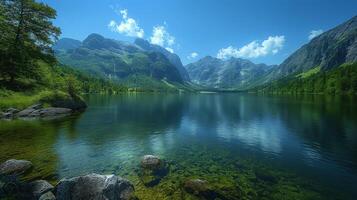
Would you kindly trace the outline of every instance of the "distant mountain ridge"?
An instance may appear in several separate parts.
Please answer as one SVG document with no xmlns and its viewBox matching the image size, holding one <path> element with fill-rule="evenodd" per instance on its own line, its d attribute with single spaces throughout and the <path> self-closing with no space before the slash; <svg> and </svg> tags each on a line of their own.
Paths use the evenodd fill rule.
<svg viewBox="0 0 357 200">
<path fill-rule="evenodd" d="M 143 39 L 138 38 L 132 43 L 109 39 L 97 34 L 90 34 L 83 42 L 67 38 L 61 39 L 54 47 L 57 56 L 62 63 L 70 65 L 110 79 L 125 81 L 130 84 L 136 85 L 141 79 L 182 83 L 192 82 L 203 86 L 206 88 L 229 89 L 235 89 L 244 90 L 268 84 L 281 79 L 293 80 L 295 79 L 306 78 L 312 74 L 329 71 L 345 63 L 353 63 L 357 62 L 357 15 L 340 25 L 317 36 L 297 50 L 279 65 L 256 64 L 248 60 L 239 58 L 232 58 L 225 60 L 207 56 L 193 63 L 183 66 L 179 56 L 170 52 L 161 46 L 155 45 Z"/>
<path fill-rule="evenodd" d="M 115 40 L 106 38 L 98 34 L 90 34 L 83 42 L 79 43 L 75 40 L 67 39 L 60 39 L 54 47 L 56 56 L 61 63 L 65 64 L 89 73 L 93 74 L 112 80 L 124 83 L 130 86 L 149 87 L 155 85 L 166 84 L 166 81 L 170 82 L 183 84 L 184 81 L 180 74 L 179 70 L 170 61 L 164 54 L 159 51 L 148 51 L 135 44 Z"/>
<path fill-rule="evenodd" d="M 241 89 L 249 87 L 250 85 L 254 83 L 256 78 L 261 76 L 269 70 L 275 66 L 270 66 L 263 64 L 256 64 L 248 60 L 239 58 L 232 58 L 227 60 L 223 60 L 209 56 L 207 56 L 195 62 L 185 66 L 191 78 L 192 82 L 208 87 L 217 88 L 225 88 L 223 89 L 234 88 Z"/>
<path fill-rule="evenodd" d="M 158 45 L 155 45 L 150 43 L 146 40 L 139 38 L 137 38 L 134 43 L 135 44 L 140 47 L 144 50 L 149 51 L 159 52 L 165 55 L 168 59 L 179 71 L 183 80 L 185 81 L 189 81 L 190 79 L 188 72 L 187 72 L 182 63 L 178 55 L 175 54 L 170 52 L 164 48 Z"/>
</svg>

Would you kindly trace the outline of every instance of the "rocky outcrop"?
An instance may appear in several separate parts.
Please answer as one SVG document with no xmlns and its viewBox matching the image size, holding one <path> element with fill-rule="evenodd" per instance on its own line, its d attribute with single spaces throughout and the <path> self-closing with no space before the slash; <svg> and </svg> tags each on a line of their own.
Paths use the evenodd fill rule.
<svg viewBox="0 0 357 200">
<path fill-rule="evenodd" d="M 5 162 L 0 165 L 0 199 L 24 199 L 47 200 L 116 200 L 127 200 L 136 199 L 134 193 L 134 185 L 126 179 L 113 175 L 106 175 L 92 174 L 66 179 L 68 178 L 62 179 L 54 188 L 51 184 L 44 180 L 37 180 L 30 182 L 23 182 L 22 179 L 16 177 L 26 172 L 32 167 L 32 163 L 30 161 L 22 160 L 16 160 L 12 159 Z"/>
<path fill-rule="evenodd" d="M 127 180 L 117 176 L 113 175 L 109 175 L 89 174 L 90 175 L 76 177 L 69 179 L 64 179 L 59 182 L 56 188 L 56 198 L 59 200 L 69 200 L 67 199 L 75 200 L 79 200 L 83 199 L 90 200 L 128 200 L 134 198 L 134 188 L 132 184 Z"/>
<path fill-rule="evenodd" d="M 8 160 L 0 165 L 0 175 L 20 175 L 25 173 L 29 171 L 32 167 L 33 166 L 31 162 L 29 161 L 24 160 L 20 160 L 10 159 L 12 160 Z"/>
<path fill-rule="evenodd" d="M 20 111 L 14 108 L 9 108 L 7 109 L 3 112 L 0 112 L 0 119 L 2 118 L 6 119 L 10 119 L 13 118 L 14 115 Z"/>
<path fill-rule="evenodd" d="M 42 104 L 35 104 L 21 111 L 19 111 L 15 109 L 8 109 L 4 112 L 0 118 L 4 119 L 25 118 L 46 118 L 61 117 L 69 115 L 75 111 L 73 110 L 68 108 L 58 107 L 50 107 L 44 108 L 43 109 Z"/>
<path fill-rule="evenodd" d="M 169 170 L 167 163 L 159 158 L 159 157 L 152 155 L 146 155 L 142 158 L 141 163 L 141 168 L 139 174 L 139 176 L 144 185 L 150 187 L 154 186 L 158 184 L 159 184 L 160 180 L 168 174 Z"/>
</svg>

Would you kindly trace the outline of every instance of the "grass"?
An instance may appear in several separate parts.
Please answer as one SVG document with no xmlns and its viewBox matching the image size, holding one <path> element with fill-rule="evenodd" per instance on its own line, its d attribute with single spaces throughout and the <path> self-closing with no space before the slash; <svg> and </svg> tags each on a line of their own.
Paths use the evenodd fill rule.
<svg viewBox="0 0 357 200">
<path fill-rule="evenodd" d="M 295 77 L 302 78 L 307 78 L 313 75 L 318 73 L 321 69 L 321 68 L 322 67 L 319 66 L 315 67 L 305 72 L 299 74 Z"/>
<path fill-rule="evenodd" d="M 45 104 L 45 106 L 49 102 L 54 98 L 58 98 L 59 96 L 65 98 L 69 96 L 63 92 L 46 90 L 41 91 L 37 92 L 16 92 L 5 90 L 0 90 L 0 109 L 3 110 L 11 107 L 13 108 L 20 109 L 24 109 L 31 105 L 41 102 Z"/>
</svg>

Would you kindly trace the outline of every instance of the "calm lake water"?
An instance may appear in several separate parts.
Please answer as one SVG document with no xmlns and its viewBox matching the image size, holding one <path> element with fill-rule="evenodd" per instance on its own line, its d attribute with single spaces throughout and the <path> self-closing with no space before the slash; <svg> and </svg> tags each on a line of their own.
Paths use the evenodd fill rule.
<svg viewBox="0 0 357 200">
<path fill-rule="evenodd" d="M 347 97 L 312 96 L 267 96 L 248 94 L 125 94 L 109 96 L 86 96 L 89 107 L 83 114 L 50 121 L 0 121 L 0 163 L 11 158 L 31 160 L 36 168 L 25 179 L 44 178 L 54 183 L 64 177 L 69 177 L 92 172 L 114 174 L 127 178 L 134 183 L 139 199 L 181 199 L 194 198 L 181 190 L 183 181 L 192 178 L 208 179 L 212 186 L 232 199 L 356 199 L 357 193 L 357 102 L 355 98 Z M 144 187 L 138 174 L 140 159 L 145 154 L 156 154 L 170 163 L 170 173 L 154 187 Z"/>
</svg>

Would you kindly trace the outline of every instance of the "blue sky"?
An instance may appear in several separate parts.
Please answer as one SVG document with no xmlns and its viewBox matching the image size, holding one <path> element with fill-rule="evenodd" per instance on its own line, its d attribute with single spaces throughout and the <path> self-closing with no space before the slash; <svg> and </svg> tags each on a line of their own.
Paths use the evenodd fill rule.
<svg viewBox="0 0 357 200">
<path fill-rule="evenodd" d="M 57 10 L 57 18 L 54 23 L 62 29 L 62 36 L 82 40 L 91 33 L 98 33 L 106 37 L 128 41 L 132 41 L 137 37 L 141 37 L 175 52 L 185 64 L 195 61 L 207 55 L 223 58 L 236 57 L 246 58 L 256 63 L 279 64 L 290 54 L 309 41 L 309 37 L 330 29 L 356 15 L 357 15 L 357 0 L 270 0 L 247 0 L 243 1 L 237 0 L 74 0 L 41 0 Z"/>
</svg>

